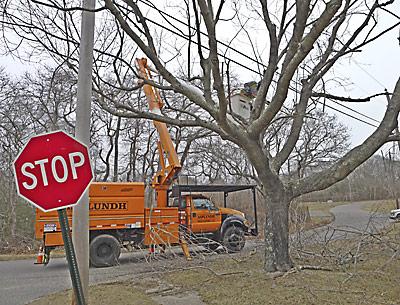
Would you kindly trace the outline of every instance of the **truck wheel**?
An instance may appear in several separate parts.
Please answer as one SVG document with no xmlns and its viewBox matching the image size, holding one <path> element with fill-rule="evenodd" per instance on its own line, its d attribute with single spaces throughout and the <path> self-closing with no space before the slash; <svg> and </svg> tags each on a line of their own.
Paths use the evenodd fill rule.
<svg viewBox="0 0 400 305">
<path fill-rule="evenodd" d="M 232 227 L 227 228 L 223 236 L 223 238 L 222 242 L 225 248 L 230 252 L 238 252 L 242 250 L 245 244 L 245 238 L 243 229 L 240 227 L 230 226 Z"/>
<path fill-rule="evenodd" d="M 121 252 L 120 245 L 119 241 L 115 237 L 111 235 L 106 234 L 102 234 L 94 238 L 90 243 L 90 260 L 91 264 L 95 267 L 107 267 L 116 265 Z"/>
</svg>

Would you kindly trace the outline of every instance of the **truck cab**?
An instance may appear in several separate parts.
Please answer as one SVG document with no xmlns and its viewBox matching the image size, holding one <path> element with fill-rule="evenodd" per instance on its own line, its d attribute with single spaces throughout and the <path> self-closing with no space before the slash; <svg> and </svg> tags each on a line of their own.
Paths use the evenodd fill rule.
<svg viewBox="0 0 400 305">
<path fill-rule="evenodd" d="M 257 228 L 251 228 L 251 222 L 246 219 L 245 214 L 237 210 L 226 207 L 226 200 L 223 207 L 217 207 L 210 198 L 201 194 L 183 194 L 178 192 L 178 196 L 173 198 L 170 202 L 170 207 L 177 207 L 179 211 L 179 218 L 180 224 L 190 236 L 192 240 L 196 241 L 210 250 L 216 250 L 220 245 L 230 252 L 238 252 L 245 246 L 245 235 L 257 235 Z M 221 188 L 215 186 L 201 186 L 197 185 L 196 188 L 200 187 L 207 188 L 212 191 L 219 191 L 227 186 L 220 186 Z M 229 192 L 225 192 L 225 199 Z"/>
</svg>

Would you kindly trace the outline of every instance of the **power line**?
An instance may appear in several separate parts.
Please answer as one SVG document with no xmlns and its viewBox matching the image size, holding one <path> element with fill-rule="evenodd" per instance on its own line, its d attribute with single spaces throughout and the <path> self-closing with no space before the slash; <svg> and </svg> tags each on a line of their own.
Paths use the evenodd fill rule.
<svg viewBox="0 0 400 305">
<path fill-rule="evenodd" d="M 377 128 L 378 126 L 366 121 L 356 117 L 352 115 L 338 109 L 328 105 L 324 104 L 324 102 L 320 101 L 317 100 L 316 102 L 323 105 L 328 108 L 340 113 L 354 119 L 371 126 Z"/>
<path fill-rule="evenodd" d="M 198 29 L 183 21 L 159 9 L 153 4 L 148 0 L 139 0 L 140 2 L 153 9 L 157 11 L 161 16 L 166 16 L 183 25 L 193 30 L 197 31 Z M 246 58 L 261 66 L 265 69 L 268 67 L 264 63 L 260 62 L 256 59 L 238 50 L 233 48 L 229 45 L 220 40 L 216 39 L 217 43 L 218 43 L 237 53 Z M 352 61 L 362 70 L 377 83 L 384 88 L 387 88 L 383 84 L 361 66 L 358 62 L 351 58 Z M 259 72 L 247 67 L 245 68 L 262 76 Z M 199 29 L 199 33 L 207 37 L 207 33 L 200 30 Z M 400 19 L 400 17 L 389 11 L 385 10 L 389 13 Z M 166 17 L 164 19 L 175 28 L 177 28 L 172 23 L 168 21 Z M 226 57 L 226 55 L 217 54 L 221 56 Z M 358 113 L 359 114 L 364 116 L 362 113 Z M 238 64 L 237 62 L 233 61 L 234 63 Z M 184 35 L 185 39 L 188 38 Z M 240 63 L 239 65 L 243 67 Z"/>
<path fill-rule="evenodd" d="M 171 29 L 147 17 L 144 17 L 145 19 L 153 24 L 166 30 L 177 36 L 189 41 L 189 38 L 185 35 Z M 225 55 L 220 53 L 217 50 L 217 55 L 222 57 L 235 64 L 247 70 L 262 76 L 264 75 L 258 71 L 251 68 Z M 197 29 L 174 17 L 169 14 L 162 11 L 155 7 L 151 4 L 147 4 L 148 0 L 139 0 L 139 1 L 160 13 L 160 14 L 165 15 L 178 22 L 186 26 L 190 26 L 191 29 L 197 30 Z M 359 121 L 366 124 L 374 127 L 378 127 L 378 126 L 340 110 L 332 106 L 325 105 L 326 107 L 351 118 Z M 265 65 L 243 53 L 233 48 L 225 43 L 220 41 L 216 39 L 217 42 L 223 45 L 241 55 L 256 63 L 265 67 Z M 330 101 L 339 105 L 357 114 L 379 123 L 379 121 L 375 119 L 342 104 L 329 98 L 329 102 Z M 211 50 L 206 46 L 197 41 L 191 40 L 194 44 L 198 45 L 209 51 Z M 207 35 L 206 33 L 199 31 L 203 35 Z M 292 88 L 295 93 L 299 93 Z M 323 104 L 323 102 L 317 101 L 319 103 Z"/>
<path fill-rule="evenodd" d="M 350 59 L 364 72 L 372 79 L 378 84 L 384 88 L 382 89 L 386 89 L 386 86 L 384 85 L 376 78 L 360 65 L 357 61 L 352 58 Z"/>
<path fill-rule="evenodd" d="M 149 17 L 144 17 L 144 19 L 178 36 L 184 39 L 189 40 L 187 36 L 177 32 L 153 20 L 148 18 Z M 229 61 L 234 63 L 241 67 L 246 69 L 252 72 L 262 76 L 263 74 L 249 67 L 218 52 L 217 51 L 217 55 L 229 60 Z M 192 41 L 194 40 L 191 41 L 197 45 L 199 45 L 203 48 L 209 51 L 210 51 L 209 47 L 203 45 L 196 41 Z"/>
<path fill-rule="evenodd" d="M 369 119 L 370 120 L 375 122 L 380 123 L 380 121 L 367 115 L 353 109 L 345 105 L 344 105 L 341 103 L 330 98 L 328 98 L 330 101 L 346 109 L 354 112 L 364 117 Z"/>
<path fill-rule="evenodd" d="M 162 15 L 164 15 L 170 18 L 187 27 L 189 27 L 193 30 L 198 31 L 198 29 L 175 17 L 161 10 L 156 7 L 148 0 L 138 0 L 141 2 L 151 8 L 152 8 Z M 238 50 L 233 48 L 228 44 L 224 42 L 217 39 L 216 40 L 217 42 L 222 45 L 233 51 L 250 60 L 260 65 L 265 69 L 268 67 L 263 63 Z M 208 37 L 208 34 L 199 30 L 200 31 L 198 32 L 204 36 Z M 263 75 L 261 74 L 257 72 L 257 74 Z M 171 22 L 166 21 L 169 23 Z M 164 19 L 166 19 L 165 16 Z"/>
</svg>

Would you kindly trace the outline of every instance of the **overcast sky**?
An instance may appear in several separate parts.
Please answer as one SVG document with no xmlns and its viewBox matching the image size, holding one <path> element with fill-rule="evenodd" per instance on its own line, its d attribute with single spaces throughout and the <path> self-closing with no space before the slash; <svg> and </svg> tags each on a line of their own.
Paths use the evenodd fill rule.
<svg viewBox="0 0 400 305">
<path fill-rule="evenodd" d="M 383 92 L 385 88 L 392 93 L 396 83 L 400 76 L 400 48 L 398 39 L 400 27 L 387 34 L 377 41 L 364 48 L 362 52 L 354 55 L 353 60 L 342 61 L 338 68 L 338 72 L 343 76 L 347 76 L 355 83 L 348 88 L 348 96 L 357 97 L 364 97 Z M 386 97 L 376 97 L 371 103 L 345 104 L 360 112 L 378 120 L 382 119 L 387 103 Z M 375 128 L 339 114 L 338 115 L 342 121 L 353 130 L 351 130 L 353 144 L 358 144 L 368 136 Z M 399 21 L 386 15 L 381 25 L 382 29 L 391 25 Z M 364 118 L 363 119 L 375 125 L 378 123 Z M 400 7 L 397 7 L 397 14 L 400 14 Z M 348 113 L 352 112 L 344 110 Z"/>
<path fill-rule="evenodd" d="M 378 40 L 364 48 L 361 53 L 356 53 L 351 60 L 343 60 L 335 67 L 335 74 L 339 78 L 344 78 L 348 77 L 351 82 L 345 89 L 338 87 L 331 94 L 350 96 L 355 98 L 364 97 L 383 92 L 385 88 L 391 93 L 400 75 L 400 48 L 398 39 L 399 35 L 399 28 L 388 33 Z M 360 144 L 374 129 L 374 127 L 356 120 L 332 110 L 328 108 L 327 111 L 337 114 L 341 122 L 348 126 L 350 130 L 352 143 L 354 145 Z M 385 97 L 378 97 L 373 100 L 373 102 L 360 104 L 348 103 L 345 105 L 378 121 L 382 118 L 387 103 Z M 8 56 L 0 56 L 0 66 L 5 67 L 7 72 L 11 74 L 18 75 L 26 71 L 34 71 L 34 65 L 23 63 Z M 379 16 L 379 29 L 385 29 L 399 20 L 386 13 L 381 12 Z M 366 121 L 373 125 L 377 125 L 377 122 L 343 108 L 331 102 L 327 102 L 327 106 L 332 106 Z M 393 12 L 400 16 L 400 6 L 395 7 L 392 4 Z M 252 76 L 244 72 L 244 81 L 251 80 Z"/>
</svg>

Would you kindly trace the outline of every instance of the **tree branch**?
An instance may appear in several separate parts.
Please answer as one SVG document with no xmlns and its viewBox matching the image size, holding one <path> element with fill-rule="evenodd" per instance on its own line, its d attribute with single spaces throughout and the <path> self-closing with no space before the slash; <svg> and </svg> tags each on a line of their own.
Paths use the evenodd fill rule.
<svg viewBox="0 0 400 305">
<path fill-rule="evenodd" d="M 350 102 L 354 103 L 367 102 L 371 101 L 371 99 L 379 96 L 385 96 L 389 93 L 385 92 L 376 94 L 363 98 L 355 98 L 336 96 L 331 94 L 325 93 L 319 92 L 321 93 L 313 92 L 311 96 L 320 98 L 320 97 L 332 99 L 345 102 Z"/>
<path fill-rule="evenodd" d="M 297 182 L 293 182 L 289 185 L 293 188 L 294 197 L 314 191 L 324 189 L 345 178 L 356 168 L 362 163 L 372 156 L 374 152 L 391 138 L 391 134 L 397 125 L 397 119 L 400 109 L 400 77 L 396 85 L 393 95 L 389 103 L 384 116 L 378 128 L 360 145 L 351 150 L 334 164 L 334 165 L 327 169 L 300 180 Z"/>
<path fill-rule="evenodd" d="M 320 35 L 332 19 L 341 6 L 341 0 L 331 0 L 327 5 L 320 17 L 314 23 L 310 31 L 301 41 L 296 49 L 296 51 L 292 57 L 288 56 L 285 58 L 284 69 L 278 81 L 276 92 L 271 102 L 258 119 L 253 122 L 249 128 L 249 133 L 252 137 L 256 138 L 259 133 L 266 127 L 269 125 L 272 120 L 282 107 L 283 104 L 286 99 L 289 88 L 290 82 L 295 72 L 299 65 L 309 53 L 313 47 L 314 42 L 318 39 Z"/>
</svg>

